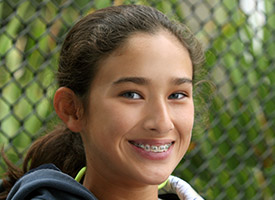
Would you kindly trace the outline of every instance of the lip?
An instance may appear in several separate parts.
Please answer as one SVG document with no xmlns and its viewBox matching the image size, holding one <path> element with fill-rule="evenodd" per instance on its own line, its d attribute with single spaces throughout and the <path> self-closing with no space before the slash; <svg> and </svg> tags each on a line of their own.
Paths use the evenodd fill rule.
<svg viewBox="0 0 275 200">
<path fill-rule="evenodd" d="M 128 141 L 131 147 L 138 156 L 146 159 L 153 160 L 164 160 L 168 158 L 171 155 L 175 142 L 176 141 L 169 139 L 165 140 L 132 140 Z M 132 143 L 145 144 L 147 144 L 151 146 L 156 145 L 154 146 L 158 146 L 168 144 L 172 144 L 168 149 L 167 151 L 163 152 L 157 152 L 146 151 L 146 150 L 136 146 Z"/>
<path fill-rule="evenodd" d="M 139 143 L 141 144 L 156 145 L 163 145 L 171 143 L 174 143 L 175 141 L 170 139 L 156 140 L 155 140 L 139 139 L 137 140 L 129 140 L 129 142 Z"/>
</svg>

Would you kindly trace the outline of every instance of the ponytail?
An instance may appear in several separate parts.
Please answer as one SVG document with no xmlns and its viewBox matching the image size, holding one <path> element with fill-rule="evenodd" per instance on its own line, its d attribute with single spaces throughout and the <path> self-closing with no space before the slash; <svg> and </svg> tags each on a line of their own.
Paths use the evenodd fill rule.
<svg viewBox="0 0 275 200">
<path fill-rule="evenodd" d="M 3 181 L 3 186 L 5 191 L 0 193 L 0 200 L 5 200 L 9 192 L 17 180 L 30 170 L 39 166 L 43 164 L 51 163 L 55 165 L 63 172 L 73 177 L 75 177 L 79 170 L 86 165 L 86 159 L 83 145 L 81 137 L 79 133 L 74 133 L 69 130 L 65 125 L 59 125 L 56 129 L 42 137 L 37 140 L 33 143 L 28 151 L 24 160 L 22 169 L 18 168 L 9 161 L 2 149 L 2 156 L 5 162 L 8 167 L 8 171 L 6 173 L 6 177 Z"/>
</svg>

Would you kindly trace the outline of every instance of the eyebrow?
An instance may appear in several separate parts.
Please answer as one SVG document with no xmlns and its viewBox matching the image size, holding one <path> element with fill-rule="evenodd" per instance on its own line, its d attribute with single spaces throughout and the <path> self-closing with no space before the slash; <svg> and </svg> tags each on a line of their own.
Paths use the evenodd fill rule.
<svg viewBox="0 0 275 200">
<path fill-rule="evenodd" d="M 187 83 L 192 84 L 193 82 L 193 80 L 189 78 L 176 78 L 172 80 L 172 83 L 175 85 L 179 85 Z"/>
<path fill-rule="evenodd" d="M 123 77 L 113 82 L 113 85 L 116 85 L 125 83 L 129 82 L 134 83 L 140 85 L 144 85 L 149 84 L 150 81 L 148 79 L 141 77 Z M 176 78 L 172 79 L 171 83 L 175 85 L 179 85 L 187 83 L 191 84 L 193 83 L 192 79 L 186 78 Z"/>
<path fill-rule="evenodd" d="M 121 78 L 117 80 L 114 83 L 113 81 L 113 85 L 116 85 L 129 82 L 134 83 L 140 85 L 145 85 L 149 83 L 149 80 L 146 79 L 141 77 L 124 77 L 122 78 Z"/>
</svg>

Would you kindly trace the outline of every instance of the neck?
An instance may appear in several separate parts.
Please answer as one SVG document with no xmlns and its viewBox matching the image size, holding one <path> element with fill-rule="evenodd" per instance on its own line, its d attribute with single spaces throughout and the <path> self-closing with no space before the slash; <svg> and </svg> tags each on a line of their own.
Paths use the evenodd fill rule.
<svg viewBox="0 0 275 200">
<path fill-rule="evenodd" d="M 110 181 L 109 177 L 108 180 L 97 173 L 92 172 L 94 171 L 87 170 L 86 173 L 84 180 L 83 185 L 93 193 L 98 199 L 103 200 L 110 200 L 108 199 L 117 200 L 126 200 L 130 199 L 135 200 L 157 200 L 158 198 L 158 186 L 156 185 L 142 185 L 134 184 L 127 180 L 121 181 L 123 180 L 116 180 Z"/>
</svg>

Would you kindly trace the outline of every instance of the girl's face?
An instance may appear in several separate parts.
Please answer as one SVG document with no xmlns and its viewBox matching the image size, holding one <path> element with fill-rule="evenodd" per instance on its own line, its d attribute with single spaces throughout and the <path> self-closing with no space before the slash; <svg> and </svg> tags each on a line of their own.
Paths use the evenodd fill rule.
<svg viewBox="0 0 275 200">
<path fill-rule="evenodd" d="M 192 64 L 187 50 L 181 45 L 177 39 L 168 32 L 162 31 L 153 35 L 140 33 L 132 36 L 124 47 L 111 55 L 100 64 L 100 69 L 91 87 L 91 92 L 89 98 L 89 107 L 82 132 L 87 158 L 88 175 L 99 180 L 104 179 L 116 184 L 157 185 L 165 181 L 172 172 L 187 151 L 190 141 L 193 124 L 194 112 L 192 93 Z"/>
</svg>

